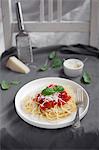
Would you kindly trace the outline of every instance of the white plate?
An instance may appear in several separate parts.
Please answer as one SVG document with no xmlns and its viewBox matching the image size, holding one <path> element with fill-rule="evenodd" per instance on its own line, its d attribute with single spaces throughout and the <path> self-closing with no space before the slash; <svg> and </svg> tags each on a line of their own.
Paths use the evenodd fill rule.
<svg viewBox="0 0 99 150">
<path fill-rule="evenodd" d="M 47 78 L 43 78 L 32 81 L 28 83 L 21 88 L 16 95 L 15 100 L 15 104 L 16 110 L 19 116 L 26 122 L 30 124 L 38 127 L 52 129 L 65 127 L 70 126 L 73 122 L 76 113 L 72 113 L 71 115 L 66 118 L 62 120 L 53 121 L 49 121 L 42 119 L 39 117 L 27 114 L 24 113 L 21 107 L 22 101 L 24 97 L 31 93 L 35 94 L 35 93 L 48 85 L 52 83 L 53 85 L 53 83 L 65 86 L 66 85 L 71 85 L 75 93 L 77 89 L 78 88 L 82 88 L 83 90 L 84 100 L 84 104 L 83 108 L 80 109 L 80 119 L 82 119 L 86 114 L 88 110 L 89 104 L 89 98 L 88 94 L 84 88 L 78 84 L 70 80 L 64 79 L 65 78 L 51 77 L 45 77 Z"/>
</svg>

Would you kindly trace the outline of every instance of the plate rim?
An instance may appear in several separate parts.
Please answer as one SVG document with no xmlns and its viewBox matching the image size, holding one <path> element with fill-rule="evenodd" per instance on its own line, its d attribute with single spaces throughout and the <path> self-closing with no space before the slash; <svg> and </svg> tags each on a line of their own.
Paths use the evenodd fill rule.
<svg viewBox="0 0 99 150">
<path fill-rule="evenodd" d="M 42 78 L 38 78 L 34 80 L 32 80 L 23 85 L 17 92 L 15 96 L 15 100 L 14 105 L 15 103 L 15 109 L 20 118 L 26 122 L 27 123 L 33 126 L 40 127 L 38 128 L 51 129 L 56 129 L 70 126 L 70 124 L 71 126 L 73 122 L 70 122 L 66 123 L 66 125 L 63 124 L 63 126 L 57 127 L 56 127 L 52 125 L 49 126 L 51 127 L 47 127 L 47 124 L 44 128 L 44 123 L 40 123 L 39 125 L 38 121 L 35 120 L 35 121 L 32 120 L 31 122 L 29 118 L 27 121 L 27 118 L 18 111 L 16 105 L 17 102 L 16 101 L 18 95 L 21 90 L 23 90 L 24 87 L 27 86 L 33 82 L 33 83 L 41 80 L 49 79 L 53 79 L 57 80 L 55 79 L 61 80 L 65 80 L 70 82 L 78 86 L 83 89 L 85 93 L 86 93 L 87 99 L 87 105 L 82 114 L 80 114 L 80 120 L 87 114 L 89 106 L 89 96 L 86 90 L 87 89 L 84 89 L 85 88 L 76 82 L 69 79 L 64 78 L 60 77 L 44 77 Z"/>
</svg>

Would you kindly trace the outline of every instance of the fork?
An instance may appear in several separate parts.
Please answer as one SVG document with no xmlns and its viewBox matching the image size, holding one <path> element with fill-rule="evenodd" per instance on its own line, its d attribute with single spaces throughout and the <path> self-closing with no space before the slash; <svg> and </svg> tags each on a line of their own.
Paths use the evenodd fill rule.
<svg viewBox="0 0 99 150">
<path fill-rule="evenodd" d="M 77 98 L 76 102 L 77 110 L 76 115 L 74 121 L 72 125 L 73 128 L 79 128 L 81 126 L 80 119 L 79 110 L 80 108 L 83 104 L 83 91 L 80 87 L 80 89 L 77 89 Z"/>
</svg>

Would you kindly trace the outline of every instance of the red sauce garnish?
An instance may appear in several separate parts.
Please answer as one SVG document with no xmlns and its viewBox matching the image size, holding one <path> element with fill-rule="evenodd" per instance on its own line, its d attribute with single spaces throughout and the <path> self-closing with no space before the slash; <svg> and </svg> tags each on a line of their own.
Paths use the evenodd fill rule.
<svg viewBox="0 0 99 150">
<path fill-rule="evenodd" d="M 68 95 L 66 91 L 61 91 L 63 92 L 59 92 L 58 98 L 59 96 L 58 102 L 54 100 L 52 101 L 45 101 L 45 98 L 42 98 L 42 94 L 38 94 L 35 99 L 40 105 L 40 109 L 43 110 L 49 109 L 55 107 L 53 106 L 58 105 L 60 107 L 62 105 L 66 104 L 66 102 L 68 102 L 71 98 L 72 97 Z M 56 85 L 51 84 L 47 87 L 51 87 L 56 86 Z"/>
</svg>

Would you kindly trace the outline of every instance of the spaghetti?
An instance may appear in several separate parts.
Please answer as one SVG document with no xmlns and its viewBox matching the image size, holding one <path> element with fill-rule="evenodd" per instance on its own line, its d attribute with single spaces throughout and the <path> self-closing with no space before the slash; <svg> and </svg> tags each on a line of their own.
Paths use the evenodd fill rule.
<svg viewBox="0 0 99 150">
<path fill-rule="evenodd" d="M 24 102 L 23 100 L 22 106 L 23 110 L 27 113 L 35 115 L 40 115 L 38 116 L 43 117 L 49 120 L 54 120 L 63 118 L 69 116 L 71 113 L 76 111 L 75 96 L 75 95 L 71 87 L 67 86 L 65 89 L 63 86 L 51 84 L 44 89 L 33 98 L 29 96 L 25 97 Z"/>
</svg>

